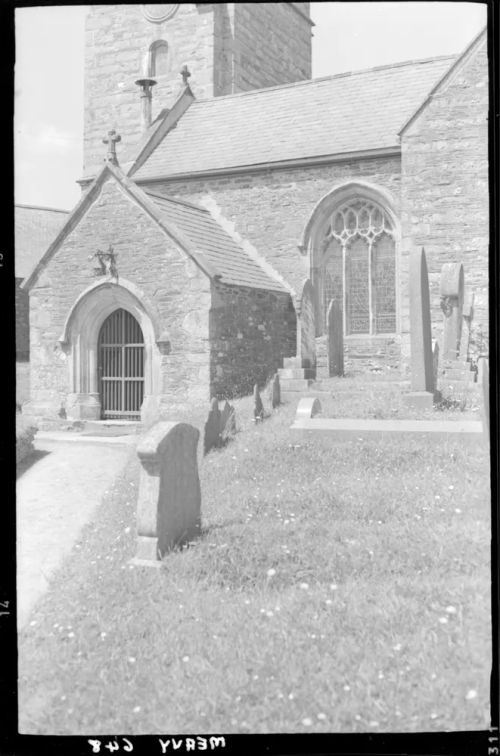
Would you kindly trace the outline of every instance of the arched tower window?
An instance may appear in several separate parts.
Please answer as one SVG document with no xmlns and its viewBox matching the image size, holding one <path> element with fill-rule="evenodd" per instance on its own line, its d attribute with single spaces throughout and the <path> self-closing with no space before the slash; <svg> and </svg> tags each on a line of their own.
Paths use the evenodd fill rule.
<svg viewBox="0 0 500 756">
<path fill-rule="evenodd" d="M 150 56 L 149 72 L 151 77 L 159 76 L 168 73 L 168 45 L 166 41 L 162 40 L 157 40 L 150 47 Z"/>
<path fill-rule="evenodd" d="M 396 332 L 396 281 L 395 230 L 389 215 L 375 201 L 355 198 L 336 208 L 327 222 L 321 246 L 322 311 L 325 323 L 330 301 L 336 297 L 343 303 L 345 335 L 361 334 L 372 335 Z"/>
</svg>

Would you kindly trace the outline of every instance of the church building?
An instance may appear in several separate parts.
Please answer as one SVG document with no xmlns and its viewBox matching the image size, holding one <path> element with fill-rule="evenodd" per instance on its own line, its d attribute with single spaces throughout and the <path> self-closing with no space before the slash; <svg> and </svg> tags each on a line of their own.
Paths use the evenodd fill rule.
<svg viewBox="0 0 500 756">
<path fill-rule="evenodd" d="M 475 296 L 469 356 L 484 350 L 488 331 L 488 83 L 486 31 L 476 36 L 462 54 L 400 63 L 311 80 L 312 23 L 307 2 L 89 6 L 86 26 L 84 157 L 81 199 L 23 285 L 30 298 L 31 398 L 22 411 L 40 420 L 156 419 L 174 416 L 176 408 L 250 393 L 254 383 L 262 385 L 288 358 L 298 355 L 302 366 L 320 373 L 329 302 L 341 302 L 346 371 L 389 370 L 405 376 L 409 363 L 409 258 L 413 250 L 425 247 L 429 270 L 433 335 L 439 342 L 443 320 L 438 289 L 443 263 L 464 263 L 466 290 Z M 300 344 L 304 330 L 312 337 L 307 359 Z"/>
</svg>

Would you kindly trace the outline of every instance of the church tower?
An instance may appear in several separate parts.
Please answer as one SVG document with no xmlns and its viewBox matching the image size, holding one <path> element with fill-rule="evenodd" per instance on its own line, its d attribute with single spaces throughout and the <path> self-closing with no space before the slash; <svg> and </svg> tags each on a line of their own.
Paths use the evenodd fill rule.
<svg viewBox="0 0 500 756">
<path fill-rule="evenodd" d="M 127 153 L 138 142 L 144 130 L 144 109 L 141 116 L 141 100 L 137 80 L 153 79 L 151 117 L 155 118 L 161 110 L 171 105 L 182 84 L 180 69 L 186 65 L 191 73 L 189 82 L 196 99 L 208 98 L 298 81 L 311 78 L 311 51 L 312 25 L 307 1 L 273 3 L 156 4 L 146 5 L 95 5 L 89 7 L 86 23 L 84 156 L 84 176 L 92 176 L 101 167 L 103 154 L 102 137 L 112 127 L 119 129 Z"/>
</svg>

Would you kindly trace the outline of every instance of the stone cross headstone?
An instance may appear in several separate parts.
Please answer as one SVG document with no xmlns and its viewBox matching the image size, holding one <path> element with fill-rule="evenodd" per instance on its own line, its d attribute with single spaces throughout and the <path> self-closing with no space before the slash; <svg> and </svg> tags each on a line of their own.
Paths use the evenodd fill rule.
<svg viewBox="0 0 500 756">
<path fill-rule="evenodd" d="M 424 407 L 432 406 L 434 393 L 433 357 L 432 348 L 430 302 L 429 287 L 427 267 L 425 252 L 423 248 L 419 251 L 413 251 L 410 256 L 410 289 L 409 293 L 410 311 L 411 380 L 411 393 L 406 395 L 405 399 L 408 404 Z"/>
<path fill-rule="evenodd" d="M 220 413 L 217 399 L 214 397 L 211 401 L 209 413 L 204 429 L 204 454 L 206 455 L 212 448 L 220 446 L 220 428 L 221 426 Z"/>
<path fill-rule="evenodd" d="M 273 410 L 281 404 L 281 396 L 280 381 L 278 373 L 276 373 L 271 383 L 270 392 L 270 398 Z"/>
<path fill-rule="evenodd" d="M 236 431 L 236 416 L 234 407 L 227 402 L 227 399 L 220 414 L 220 434 L 221 442 L 223 443 L 227 442 L 229 438 L 235 435 Z"/>
<path fill-rule="evenodd" d="M 137 518 L 137 530 L 138 536 L 136 556 L 131 562 L 137 565 L 160 566 L 162 558 L 166 552 L 191 540 L 199 534 L 201 526 L 201 493 L 197 462 L 197 448 L 200 432 L 188 423 L 158 422 L 139 442 L 137 452 L 141 465 Z"/>
<path fill-rule="evenodd" d="M 328 354 L 329 376 L 343 376 L 344 372 L 344 356 L 343 333 L 343 316 L 341 304 L 338 299 L 333 299 L 330 303 L 327 316 L 328 332 L 327 347 L 328 345 Z"/>
<path fill-rule="evenodd" d="M 442 266 L 440 284 L 441 307 L 444 314 L 443 347 L 443 360 L 456 360 L 459 352 L 462 328 L 462 314 L 464 294 L 464 272 L 462 263 L 447 263 Z"/>
<path fill-rule="evenodd" d="M 299 303 L 297 327 L 297 355 L 301 360 L 301 368 L 316 369 L 316 337 L 315 316 L 313 286 L 311 280 L 307 279 L 304 284 Z"/>
<path fill-rule="evenodd" d="M 259 391 L 258 384 L 254 384 L 254 390 L 253 394 L 254 398 L 254 418 L 256 422 L 264 419 L 264 409 L 262 401 L 260 395 Z"/>
</svg>

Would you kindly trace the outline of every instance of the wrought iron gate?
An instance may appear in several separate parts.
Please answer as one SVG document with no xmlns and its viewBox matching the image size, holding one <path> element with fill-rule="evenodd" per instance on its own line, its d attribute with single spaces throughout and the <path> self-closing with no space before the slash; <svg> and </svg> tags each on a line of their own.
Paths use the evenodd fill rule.
<svg viewBox="0 0 500 756">
<path fill-rule="evenodd" d="M 138 322 L 129 312 L 123 309 L 116 309 L 104 322 L 100 330 L 98 342 L 98 353 L 99 387 L 101 406 L 101 416 L 105 419 L 139 419 L 144 392 L 144 341 L 142 332 Z"/>
</svg>

